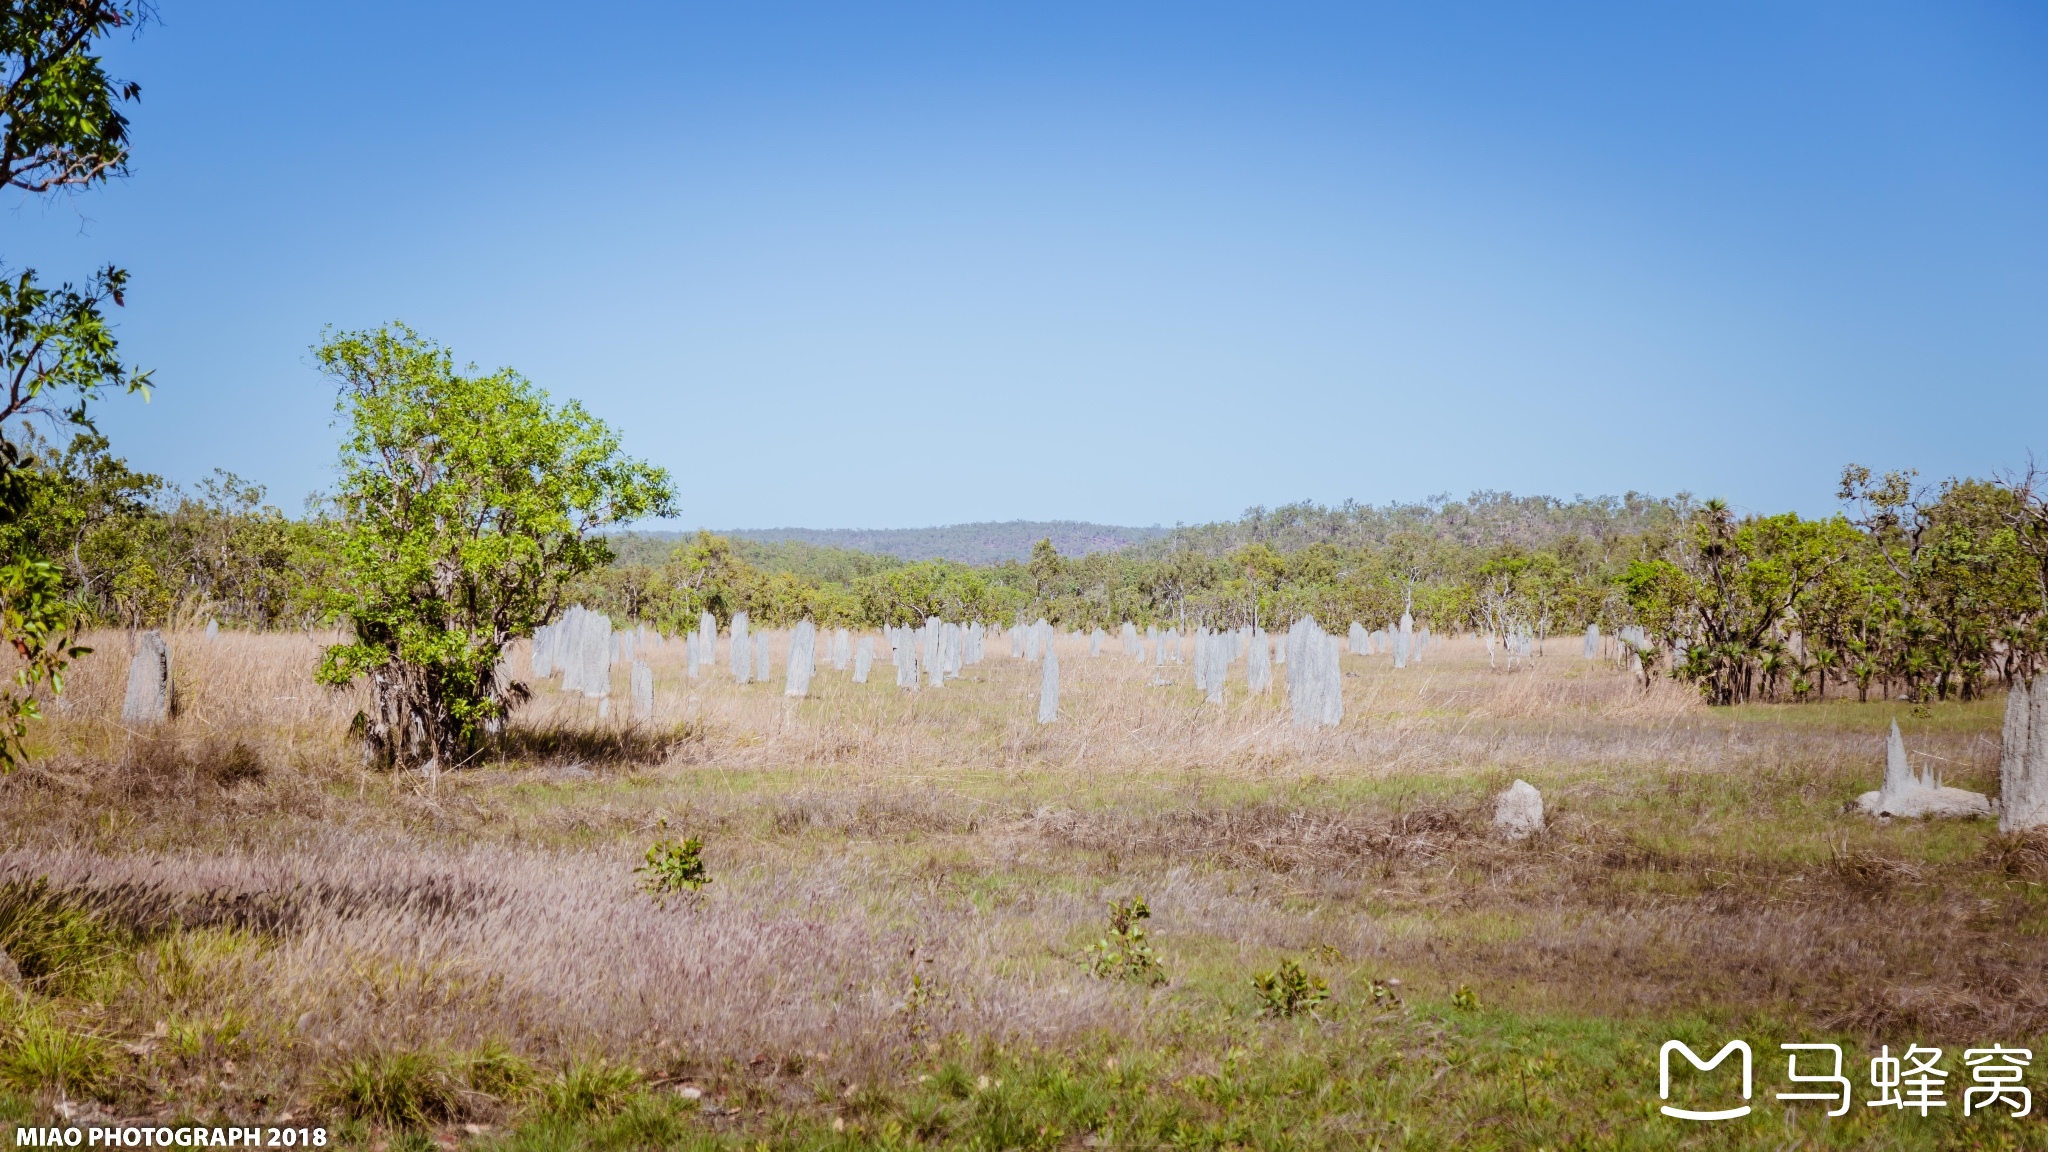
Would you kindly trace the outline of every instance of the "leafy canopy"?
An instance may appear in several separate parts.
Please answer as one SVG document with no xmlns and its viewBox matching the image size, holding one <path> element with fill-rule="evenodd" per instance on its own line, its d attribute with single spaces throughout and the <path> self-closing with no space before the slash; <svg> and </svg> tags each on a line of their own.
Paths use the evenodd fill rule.
<svg viewBox="0 0 2048 1152">
<path fill-rule="evenodd" d="M 451 353 L 396 322 L 379 330 L 334 334 L 313 350 L 318 363 L 340 387 L 337 411 L 349 426 L 341 447 L 335 510 L 341 529 L 333 610 L 353 623 L 355 640 L 326 650 L 319 676 L 332 685 L 370 676 L 377 711 L 362 722 L 371 744 L 395 762 L 450 762 L 471 748 L 485 725 L 503 717 L 518 692 L 494 673 L 504 646 L 554 616 L 563 584 L 611 559 L 604 539 L 592 533 L 603 526 L 673 513 L 668 473 L 622 455 L 617 435 L 573 401 L 556 407 L 546 394 L 511 369 L 457 371 Z"/>
<path fill-rule="evenodd" d="M 153 14 L 147 4 L 81 0 L 10 0 L 0 17 L 0 183 L 34 193 L 89 185 L 126 172 L 129 126 L 118 105 L 139 98 L 139 85 L 112 80 L 89 49 L 93 42 L 121 27 L 137 27 Z"/>
</svg>

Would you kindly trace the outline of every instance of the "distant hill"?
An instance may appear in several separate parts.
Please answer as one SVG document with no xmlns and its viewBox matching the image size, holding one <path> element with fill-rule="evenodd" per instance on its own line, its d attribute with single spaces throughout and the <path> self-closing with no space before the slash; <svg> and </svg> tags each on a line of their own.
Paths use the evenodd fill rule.
<svg viewBox="0 0 2048 1152">
<path fill-rule="evenodd" d="M 766 542 L 796 542 L 822 547 L 878 553 L 909 561 L 943 559 L 978 565 L 1028 559 L 1034 543 L 1048 537 L 1063 556 L 1118 550 L 1168 535 L 1166 529 L 1115 526 L 1071 521 L 982 522 L 916 529 L 814 529 L 792 528 L 730 530 L 724 534 L 737 538 Z"/>
<path fill-rule="evenodd" d="M 1569 500 L 1481 489 L 1460 502 L 1442 494 L 1418 502 L 1371 505 L 1348 500 L 1332 507 L 1306 501 L 1270 508 L 1255 506 L 1235 520 L 1178 527 L 1141 546 L 1140 553 L 1155 558 L 1183 548 L 1214 557 L 1252 543 L 1264 544 L 1284 553 L 1319 544 L 1383 549 L 1403 537 L 1478 547 L 1549 548 L 1570 537 L 1600 542 L 1671 528 L 1682 522 L 1698 504 L 1688 492 L 1661 498 L 1631 491 L 1621 498 L 1575 496 Z"/>
<path fill-rule="evenodd" d="M 798 543 L 815 547 L 892 556 L 907 561 L 942 559 L 977 565 L 1028 559 L 1034 543 L 1048 537 L 1063 556 L 1118 550 L 1166 536 L 1170 530 L 1160 527 L 1140 528 L 1067 521 L 1036 522 L 1012 521 L 975 523 L 912 529 L 824 529 L 788 528 L 719 530 L 719 535 L 763 543 Z M 645 540 L 672 540 L 690 533 L 636 533 Z"/>
</svg>

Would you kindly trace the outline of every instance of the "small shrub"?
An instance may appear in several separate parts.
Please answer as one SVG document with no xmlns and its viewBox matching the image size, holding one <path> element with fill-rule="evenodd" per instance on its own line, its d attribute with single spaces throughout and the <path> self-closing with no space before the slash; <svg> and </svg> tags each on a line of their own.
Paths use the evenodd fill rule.
<svg viewBox="0 0 2048 1152">
<path fill-rule="evenodd" d="M 196 786 L 203 783 L 228 790 L 243 782 L 261 782 L 267 771 L 259 753 L 244 740 L 211 737 L 195 741 L 186 741 L 166 730 L 136 739 L 130 744 L 123 762 L 122 783 L 131 794 L 162 796 L 194 794 Z"/>
<path fill-rule="evenodd" d="M 184 940 L 178 936 L 169 936 L 151 943 L 138 957 L 138 966 L 152 980 L 163 998 L 181 1004 L 199 989 L 198 966 Z"/>
<path fill-rule="evenodd" d="M 1261 1002 L 1260 1015 L 1291 1019 L 1305 1010 L 1313 1014 L 1315 1007 L 1327 1000 L 1330 994 L 1326 981 L 1308 974 L 1293 959 L 1283 959 L 1276 971 L 1252 976 L 1252 982 Z"/>
<path fill-rule="evenodd" d="M 690 837 L 679 842 L 665 839 L 658 841 L 646 851 L 645 863 L 634 871 L 642 875 L 641 888 L 651 894 L 659 897 L 683 891 L 697 891 L 712 881 L 702 859 L 703 844 L 698 838 Z"/>
<path fill-rule="evenodd" d="M 576 1120 L 613 1115 L 622 1110 L 638 1092 L 642 1084 L 642 1074 L 632 1066 L 595 1058 L 574 1063 L 559 1076 L 540 1086 L 540 1105 L 543 1112 L 561 1119 Z"/>
<path fill-rule="evenodd" d="M 1093 974 L 1102 979 L 1124 979 L 1147 984 L 1164 984 L 1167 979 L 1156 953 L 1147 942 L 1145 932 L 1137 923 L 1151 917 L 1151 911 L 1141 895 L 1129 901 L 1112 902 L 1109 906 L 1110 936 L 1084 949 L 1084 958 Z"/>
<path fill-rule="evenodd" d="M 163 999 L 181 1006 L 214 987 L 229 973 L 240 955 L 257 950 L 262 943 L 255 934 L 230 927 L 172 931 L 148 941 L 136 952 L 136 966 L 142 976 Z"/>
<path fill-rule="evenodd" d="M 452 1119 L 459 1111 L 459 1092 L 445 1062 L 427 1053 L 402 1050 L 375 1053 L 350 1060 L 331 1073 L 318 1097 L 322 1105 L 350 1119 L 362 1120 L 387 1127 L 412 1128 Z"/>
<path fill-rule="evenodd" d="M 885 1115 L 895 1110 L 897 1103 L 895 1095 L 882 1082 L 866 1081 L 846 1090 L 841 1096 L 841 1112 L 845 1115 L 857 1117 Z"/>
<path fill-rule="evenodd" d="M 952 1110 L 942 1101 L 914 1099 L 898 1105 L 898 1115 L 907 1134 L 918 1141 L 928 1143 L 936 1142 L 950 1134 L 953 1124 Z"/>
<path fill-rule="evenodd" d="M 1385 979 L 1373 978 L 1370 983 L 1371 1003 L 1376 1007 L 1386 1011 L 1392 1011 L 1403 1007 L 1403 1000 L 1399 992 L 1401 982 L 1397 979 Z"/>
<path fill-rule="evenodd" d="M 175 1016 L 165 1021 L 162 1036 L 162 1052 L 178 1060 L 197 1060 L 234 1058 L 246 1053 L 246 1023 L 237 1012 L 230 1010 L 211 1018 L 183 1018 Z"/>
<path fill-rule="evenodd" d="M 973 1101 L 971 1132 L 963 1143 L 969 1147 L 1035 1150 L 1057 1148 L 1063 1141 L 1066 1133 L 1036 1114 L 1026 1093 L 1018 1089 L 1005 1089 L 1000 1079 L 979 1087 Z"/>
<path fill-rule="evenodd" d="M 931 1017 L 943 1010 L 949 995 L 944 989 L 929 981 L 921 974 L 913 974 L 911 985 L 898 1010 L 903 1016 L 906 1032 L 913 1039 L 922 1038 L 931 1031 Z"/>
<path fill-rule="evenodd" d="M 2048 877 L 2048 834 L 2037 829 L 1991 836 L 1986 842 L 1979 861 L 1991 869 L 2019 878 L 2038 880 Z"/>
<path fill-rule="evenodd" d="M 579 764 L 596 768 L 650 766 L 663 762 L 680 746 L 705 740 L 705 730 L 700 723 L 688 721 L 665 727 L 639 725 L 594 727 L 580 724 L 530 727 L 522 723 L 508 724 L 495 740 L 497 753 L 506 759 L 541 765 Z"/>
<path fill-rule="evenodd" d="M 1823 870 L 1849 891 L 1875 898 L 1889 894 L 1902 883 L 1919 879 L 1919 872 L 1911 865 L 1865 852 L 1854 850 L 1829 842 L 1830 856 L 1823 866 Z"/>
<path fill-rule="evenodd" d="M 1452 1007 L 1461 1011 L 1478 1011 L 1481 1006 L 1477 993 L 1466 984 L 1461 983 L 1453 994 L 1452 1001 Z"/>
<path fill-rule="evenodd" d="M 673 1109 L 643 1093 L 634 1093 L 622 1106 L 599 1133 L 593 1134 L 592 1145 L 603 1148 L 642 1149 L 658 1149 L 687 1147 L 688 1128 Z"/>
</svg>

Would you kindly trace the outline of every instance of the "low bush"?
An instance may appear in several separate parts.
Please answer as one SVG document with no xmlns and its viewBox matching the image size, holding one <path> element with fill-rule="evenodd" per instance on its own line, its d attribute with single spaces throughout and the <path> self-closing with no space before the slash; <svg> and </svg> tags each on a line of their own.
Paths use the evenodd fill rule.
<svg viewBox="0 0 2048 1152">
<path fill-rule="evenodd" d="M 471 1091 L 502 1101 L 514 1101 L 529 1093 L 538 1078 L 536 1070 L 530 1062 L 496 1041 L 490 1041 L 472 1052 L 461 1062 L 464 1082 Z"/>
<path fill-rule="evenodd" d="M 646 851 L 644 864 L 634 870 L 643 877 L 640 885 L 647 892 L 658 897 L 685 891 L 695 892 L 712 882 L 702 858 L 703 844 L 698 838 L 691 837 L 679 841 L 659 840 Z"/>
<path fill-rule="evenodd" d="M 1102 979 L 1121 979 L 1148 984 L 1165 984 L 1167 978 L 1155 951 L 1148 944 L 1146 934 L 1139 922 L 1152 916 L 1144 897 L 1140 896 L 1128 901 L 1114 901 L 1109 905 L 1110 934 L 1084 950 L 1084 959 L 1093 974 Z"/>
<path fill-rule="evenodd" d="M 1313 1014 L 1315 1008 L 1328 999 L 1330 995 L 1326 980 L 1309 974 L 1293 959 L 1283 959 L 1274 972 L 1253 975 L 1252 982 L 1260 1000 L 1259 1015 L 1290 1019 L 1305 1011 Z"/>
</svg>

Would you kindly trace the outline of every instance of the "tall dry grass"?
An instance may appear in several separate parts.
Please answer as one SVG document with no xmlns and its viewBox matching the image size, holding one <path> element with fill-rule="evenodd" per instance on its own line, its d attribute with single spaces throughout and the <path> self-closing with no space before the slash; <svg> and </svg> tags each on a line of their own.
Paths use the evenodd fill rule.
<svg viewBox="0 0 2048 1152">
<path fill-rule="evenodd" d="M 804 700 L 782 696 L 788 637 L 774 635 L 774 682 L 736 685 L 724 663 L 688 678 L 679 641 L 643 651 L 656 676 L 656 713 L 650 725 L 631 722 L 625 668 L 615 669 L 612 695 L 603 703 L 531 678 L 526 644 L 510 649 L 505 670 L 536 689 L 514 720 L 514 738 L 483 753 L 481 764 L 540 758 L 573 766 L 579 752 L 743 769 L 821 767 L 894 777 L 921 770 L 1046 769 L 1098 774 L 1204 771 L 1410 774 L 1456 771 L 1525 754 L 1533 763 L 1571 758 L 1711 762 L 1721 755 L 1725 727 L 1682 686 L 1660 680 L 1647 689 L 1603 663 L 1556 655 L 1520 672 L 1488 671 L 1483 648 L 1473 639 L 1448 640 L 1420 665 L 1396 672 L 1389 657 L 1344 657 L 1346 721 L 1334 730 L 1299 731 L 1287 719 L 1284 685 L 1255 696 L 1234 682 L 1222 708 L 1203 703 L 1186 664 L 1159 668 L 1111 653 L 1090 660 L 1083 638 L 1061 639 L 1062 711 L 1056 725 L 1036 724 L 1037 666 L 998 653 L 943 688 L 898 691 L 886 663 L 862 686 L 824 667 Z M 324 689 L 310 680 L 323 639 L 305 636 L 183 632 L 171 636 L 178 714 L 166 730 L 177 737 L 260 739 L 270 760 L 338 763 L 354 755 L 341 738 L 362 701 L 360 691 Z M 107 632 L 89 637 L 97 652 L 79 663 L 39 740 L 57 755 L 113 761 L 138 742 L 161 739 L 165 732 L 133 732 L 117 721 L 126 677 L 127 635 Z M 664 742 L 629 738 L 680 729 L 690 738 Z"/>
<path fill-rule="evenodd" d="M 1139 1042 L 1174 1013 L 1228 1009 L 1250 966 L 1324 944 L 1341 950 L 1357 977 L 1399 975 L 1422 995 L 1471 982 L 1495 1002 L 1555 1012 L 1778 1011 L 1836 1027 L 2015 1036 L 2048 1025 L 2048 1001 L 2026 977 L 2048 958 L 2028 924 L 2031 895 L 1999 895 L 2048 856 L 1973 827 L 1877 827 L 1840 806 L 1879 775 L 1885 707 L 1709 711 L 1679 685 L 1639 683 L 1608 665 L 1555 654 L 1513 675 L 1490 669 L 1477 642 L 1453 640 L 1416 667 L 1345 656 L 1345 723 L 1308 733 L 1288 724 L 1283 691 L 1204 704 L 1184 664 L 1162 670 L 1063 639 L 1060 722 L 1035 723 L 1038 668 L 997 651 L 960 681 L 907 694 L 882 663 L 865 686 L 823 667 L 806 700 L 781 695 L 786 643 L 777 637 L 772 683 L 737 685 L 721 665 L 687 677 L 680 643 L 653 649 L 657 715 L 633 724 L 621 669 L 608 709 L 545 685 L 471 769 L 430 780 L 372 772 L 343 736 L 360 699 L 312 685 L 319 637 L 178 634 L 172 638 L 179 712 L 158 731 L 120 725 L 126 636 L 100 635 L 43 729 L 39 763 L 0 784 L 0 875 L 49 881 L 143 933 L 223 933 L 236 944 L 194 955 L 205 976 L 171 986 L 147 974 L 106 1026 L 145 1048 L 158 1019 L 234 1030 L 244 1073 L 221 1093 L 304 1099 L 324 1068 L 353 1052 L 502 1042 L 545 1063 L 596 1052 L 669 1074 L 810 1066 L 846 1078 L 883 1076 L 936 1037 L 1064 1046 L 1101 1032 Z M 1100 933 L 1104 899 L 1144 892 L 1174 983 L 1162 992 L 1091 980 L 1074 956 Z M 1971 788 L 1996 776 L 1992 710 L 1959 708 L 1907 722 L 1913 750 Z M 715 881 L 698 896 L 658 902 L 637 890 L 633 865 L 656 837 L 702 835 Z M 1486 797 L 1518 775 L 1538 783 L 1551 809 L 1551 831 L 1520 846 L 1489 834 Z M 944 995 L 911 997 L 913 977 Z"/>
<path fill-rule="evenodd" d="M 548 1062 L 594 1053 L 694 1067 L 795 1054 L 859 1069 L 886 1065 L 912 1024 L 898 1009 L 915 973 L 944 985 L 950 995 L 917 1019 L 920 1027 L 1053 1043 L 1116 1021 L 1123 1009 L 1110 989 L 1058 964 L 1033 973 L 1007 972 L 1019 925 L 997 934 L 972 929 L 927 894 L 891 893 L 869 862 L 842 860 L 789 871 L 763 867 L 724 869 L 703 893 L 658 902 L 640 893 L 614 852 L 531 851 L 499 845 L 433 849 L 343 833 L 313 838 L 293 853 L 107 854 L 74 850 L 0 856 L 0 876 L 42 876 L 63 890 L 102 894 L 91 903 L 132 924 L 229 928 L 266 934 L 271 943 L 231 961 L 232 978 L 213 983 L 201 1012 L 271 1023 L 273 1046 L 320 1053 L 382 1047 L 471 1046 L 498 1039 Z"/>
<path fill-rule="evenodd" d="M 723 663 L 689 680 L 679 643 L 656 647 L 644 655 L 656 673 L 658 722 L 686 722 L 714 734 L 745 734 L 716 747 L 718 762 L 751 768 L 812 764 L 888 773 L 929 768 L 1043 767 L 1088 772 L 1170 772 L 1197 767 L 1420 770 L 1453 765 L 1468 733 L 1492 733 L 1516 721 L 1539 720 L 1560 739 L 1639 740 L 1643 729 L 1703 714 L 1691 692 L 1661 681 L 1646 692 L 1627 678 L 1553 658 L 1551 673 L 1474 674 L 1485 655 L 1477 640 L 1452 640 L 1428 662 L 1397 674 L 1387 657 L 1346 657 L 1346 722 L 1337 729 L 1300 733 L 1288 721 L 1282 666 L 1274 689 L 1254 696 L 1234 682 L 1221 709 L 1203 702 L 1186 663 L 1157 667 L 1107 652 L 1091 660 L 1082 638 L 1061 638 L 1061 716 L 1055 726 L 1036 723 L 1038 666 L 1000 654 L 965 670 L 965 680 L 906 694 L 894 687 L 892 668 L 879 664 L 868 685 L 853 685 L 849 675 L 823 671 L 802 702 L 781 696 L 788 637 L 774 636 L 774 682 L 737 686 Z M 543 689 L 525 712 L 524 723 L 537 728 L 587 728 L 599 725 L 597 702 Z M 520 644 L 507 660 L 514 672 L 525 670 L 531 658 Z M 622 673 L 617 675 L 611 707 L 623 705 Z"/>
</svg>

